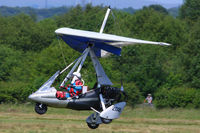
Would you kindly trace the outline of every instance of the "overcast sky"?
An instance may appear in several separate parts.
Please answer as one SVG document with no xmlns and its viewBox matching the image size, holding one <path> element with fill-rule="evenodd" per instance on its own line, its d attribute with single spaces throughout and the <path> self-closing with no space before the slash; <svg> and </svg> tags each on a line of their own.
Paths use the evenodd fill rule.
<svg viewBox="0 0 200 133">
<path fill-rule="evenodd" d="M 29 6 L 39 8 L 45 8 L 46 4 L 45 5 L 45 1 L 47 1 L 47 7 L 51 7 L 66 6 L 73 6 L 79 4 L 84 5 L 88 3 L 92 3 L 94 5 L 111 5 L 111 7 L 121 8 L 132 7 L 136 9 L 141 8 L 144 6 L 147 6 L 153 4 L 159 4 L 165 7 L 166 8 L 176 7 L 181 5 L 183 2 L 183 0 L 0 0 L 0 6 L 11 6 L 13 7 L 18 6 L 22 7 L 23 6 Z"/>
</svg>

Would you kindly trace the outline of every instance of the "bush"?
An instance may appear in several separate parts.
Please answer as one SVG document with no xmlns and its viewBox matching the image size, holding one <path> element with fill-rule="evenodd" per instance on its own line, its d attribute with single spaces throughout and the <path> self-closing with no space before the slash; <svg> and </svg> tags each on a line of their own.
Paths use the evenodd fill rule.
<svg viewBox="0 0 200 133">
<path fill-rule="evenodd" d="M 198 107 L 198 103 L 200 103 L 200 99 L 198 97 L 197 90 L 189 88 L 188 89 L 182 88 L 174 88 L 169 90 L 167 89 L 162 89 L 155 94 L 155 99 L 154 104 L 155 102 L 156 107 L 160 108 L 167 107 L 175 108 L 178 107 L 182 107 L 184 108 L 188 106 L 193 106 Z"/>
<path fill-rule="evenodd" d="M 191 104 L 194 98 L 195 90 L 193 89 L 186 89 L 180 88 L 177 88 L 170 90 L 169 97 L 169 106 L 173 108 L 176 107 L 185 107 L 189 104 Z"/>
<path fill-rule="evenodd" d="M 197 91 L 194 96 L 193 103 L 195 108 L 200 108 L 200 90 L 197 90 Z"/>
<path fill-rule="evenodd" d="M 11 96 L 10 96 L 7 94 L 0 94 L 0 104 L 5 103 L 15 103 L 16 101 L 16 99 Z"/>
<path fill-rule="evenodd" d="M 19 82 L 1 82 L 0 85 L 3 87 L 1 88 L 0 89 L 0 103 L 11 103 L 22 102 L 26 102 L 26 101 L 28 97 L 31 93 L 32 91 L 32 87 L 29 87 L 31 86 L 25 83 Z"/>
<path fill-rule="evenodd" d="M 168 102 L 168 96 L 169 90 L 164 88 L 165 89 L 162 89 L 155 94 L 155 97 L 154 104 L 157 105 L 155 106 L 159 108 L 168 107 L 169 103 Z"/>
<path fill-rule="evenodd" d="M 128 104 L 131 104 L 129 105 L 134 106 L 136 104 L 141 103 L 142 99 L 141 94 L 139 90 L 135 85 L 134 83 L 125 83 L 124 85 L 124 89 L 128 96 Z"/>
</svg>

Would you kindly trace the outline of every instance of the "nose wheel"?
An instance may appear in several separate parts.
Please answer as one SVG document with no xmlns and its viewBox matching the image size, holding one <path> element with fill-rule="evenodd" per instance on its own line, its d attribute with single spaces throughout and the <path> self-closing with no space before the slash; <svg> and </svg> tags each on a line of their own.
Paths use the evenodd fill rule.
<svg viewBox="0 0 200 133">
<path fill-rule="evenodd" d="M 47 109 L 47 105 L 40 103 L 36 103 L 35 108 L 35 112 L 41 115 L 46 113 Z"/>
<path fill-rule="evenodd" d="M 103 123 L 102 122 L 100 117 L 98 113 L 94 113 L 92 114 L 87 118 L 86 122 L 89 128 L 94 129 L 98 128 L 99 124 Z"/>
</svg>

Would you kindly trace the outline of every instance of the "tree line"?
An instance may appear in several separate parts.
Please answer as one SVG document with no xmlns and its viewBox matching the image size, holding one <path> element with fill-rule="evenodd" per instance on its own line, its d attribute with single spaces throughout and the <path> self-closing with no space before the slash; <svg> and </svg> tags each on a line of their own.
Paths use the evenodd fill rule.
<svg viewBox="0 0 200 133">
<path fill-rule="evenodd" d="M 62 15 L 68 12 L 73 8 L 74 8 L 73 6 L 69 7 L 61 6 L 63 7 L 46 8 L 41 8 L 41 9 L 29 7 L 14 7 L 0 6 L 0 14 L 3 16 L 13 16 L 18 15 L 22 13 L 26 14 L 30 16 L 36 21 L 41 21 L 41 20 L 55 16 Z M 176 17 L 178 16 L 178 11 L 179 7 L 169 8 L 171 9 L 166 9 L 159 5 L 151 5 L 150 7 L 154 8 L 155 10 L 159 10 L 164 12 L 168 14 L 168 13 L 173 16 Z M 116 9 L 114 10 L 118 10 L 126 12 L 132 14 L 136 12 L 138 10 L 136 9 L 131 8 L 133 7 L 130 7 L 121 9 Z M 81 8 L 83 9 L 87 8 L 85 6 Z"/>
<path fill-rule="evenodd" d="M 100 59 L 101 62 L 112 82 L 119 87 L 122 78 L 124 87 L 128 94 L 129 98 L 128 102 L 132 106 L 143 101 L 144 97 L 149 93 L 153 94 L 155 105 L 160 108 L 165 107 L 191 107 L 198 108 L 200 105 L 200 79 L 200 35 L 200 23 L 199 18 L 200 2 L 197 0 L 186 0 L 179 11 L 179 16 L 175 18 L 166 13 L 164 9 L 153 6 L 145 7 L 137 11 L 133 14 L 117 10 L 113 10 L 114 15 L 110 15 L 104 31 L 106 33 L 141 39 L 166 42 L 173 45 L 169 47 L 165 47 L 150 45 L 139 45 L 123 47 L 121 56 L 112 55 L 107 58 Z M 28 95 L 35 91 L 58 70 L 62 69 L 68 64 L 78 57 L 80 54 L 72 49 L 61 40 L 58 40 L 54 32 L 57 28 L 64 27 L 94 31 L 98 32 L 101 26 L 107 7 L 87 5 L 84 9 L 80 6 L 70 9 L 68 13 L 39 21 L 35 21 L 33 17 L 23 14 L 12 16 L 0 16 L 0 82 L 0 103 L 7 102 L 17 102 L 22 103 L 27 101 Z M 92 63 L 88 57 L 81 72 L 86 83 L 91 89 L 96 81 Z M 65 75 L 61 75 L 54 83 L 57 88 Z"/>
</svg>

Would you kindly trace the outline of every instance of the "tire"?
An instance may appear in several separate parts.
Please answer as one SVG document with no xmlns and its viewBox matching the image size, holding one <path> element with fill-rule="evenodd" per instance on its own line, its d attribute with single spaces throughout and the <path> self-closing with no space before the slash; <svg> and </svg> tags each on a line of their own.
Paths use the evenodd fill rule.
<svg viewBox="0 0 200 133">
<path fill-rule="evenodd" d="M 47 105 L 39 103 L 36 103 L 35 106 L 35 112 L 41 115 L 46 113 L 47 109 Z"/>
<path fill-rule="evenodd" d="M 104 124 L 108 124 L 112 122 L 112 119 L 108 119 L 102 118 L 101 119 Z"/>
<path fill-rule="evenodd" d="M 91 123 L 87 123 L 88 127 L 92 129 L 94 129 L 98 128 L 99 124 Z"/>
</svg>

